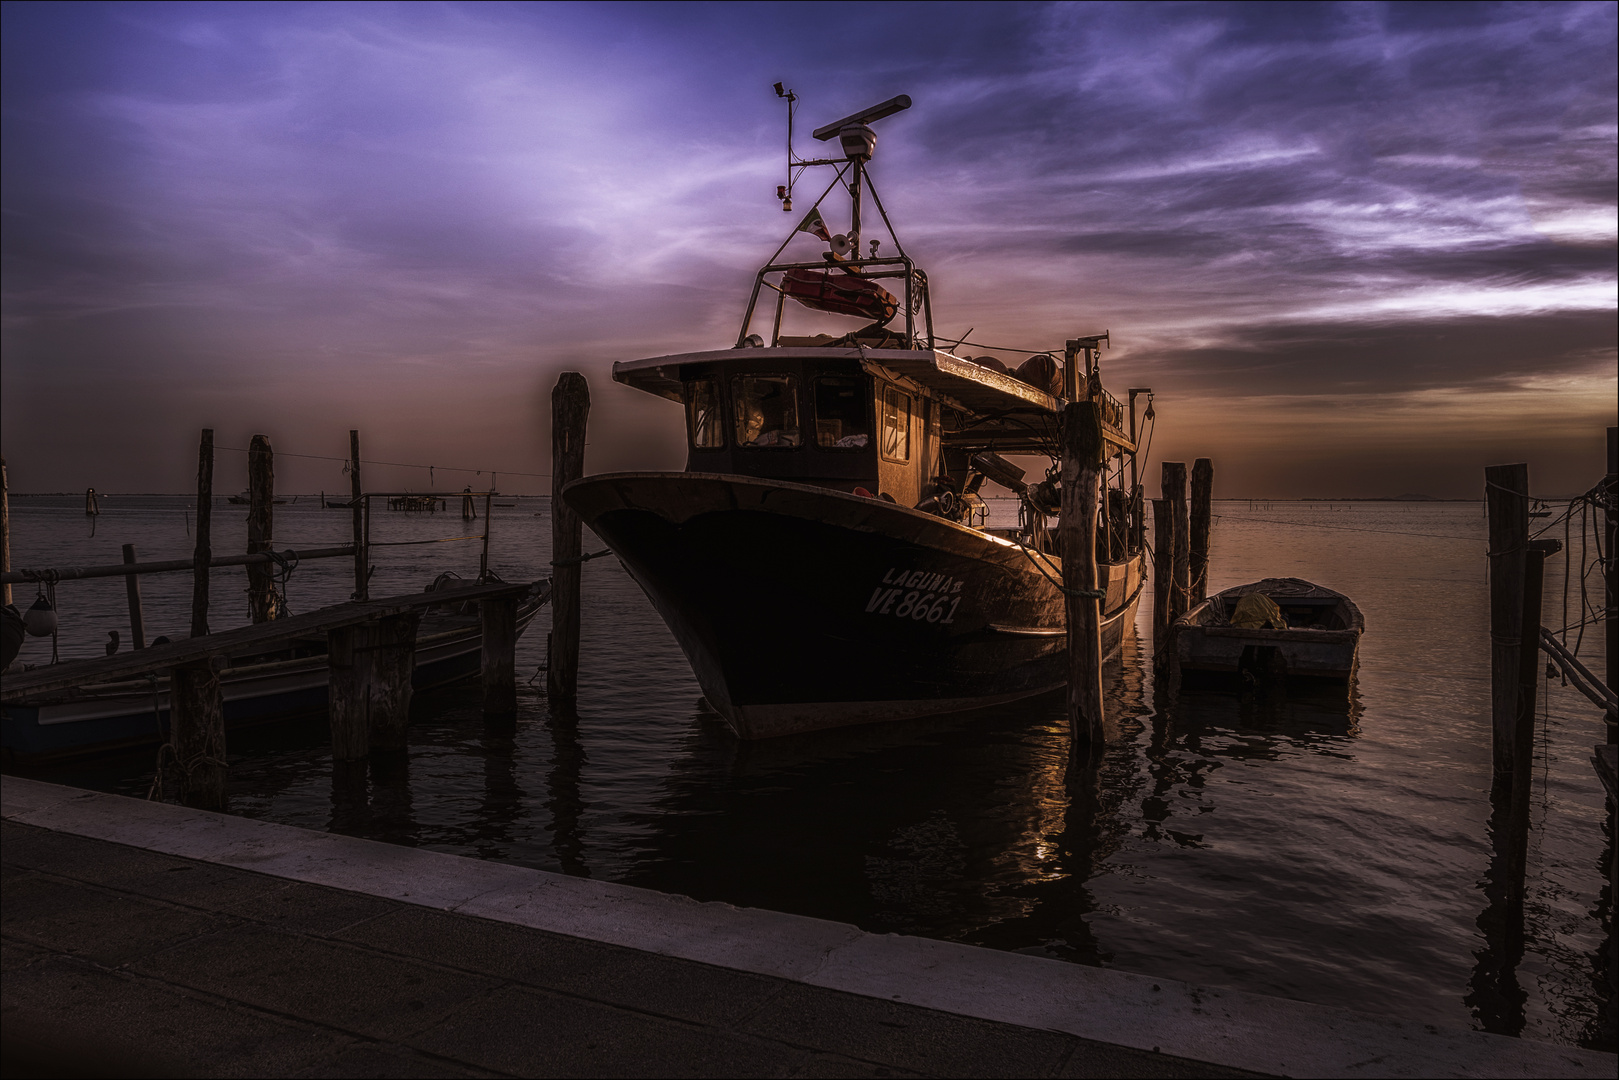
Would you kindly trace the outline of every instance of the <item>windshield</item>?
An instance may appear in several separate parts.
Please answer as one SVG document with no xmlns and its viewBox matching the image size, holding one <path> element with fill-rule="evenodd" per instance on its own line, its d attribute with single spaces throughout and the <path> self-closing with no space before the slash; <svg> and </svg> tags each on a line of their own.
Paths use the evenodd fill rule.
<svg viewBox="0 0 1619 1080">
<path fill-rule="evenodd" d="M 800 442 L 795 376 L 783 374 L 735 376 L 732 381 L 732 394 L 735 407 L 736 444 L 742 447 L 798 447 Z"/>
<path fill-rule="evenodd" d="M 724 437 L 719 380 L 711 378 L 691 380 L 686 386 L 686 400 L 689 438 L 693 447 L 699 449 L 723 448 Z"/>
<path fill-rule="evenodd" d="M 817 447 L 846 449 L 866 447 L 870 441 L 865 380 L 855 377 L 821 377 L 814 381 L 815 430 Z"/>
</svg>

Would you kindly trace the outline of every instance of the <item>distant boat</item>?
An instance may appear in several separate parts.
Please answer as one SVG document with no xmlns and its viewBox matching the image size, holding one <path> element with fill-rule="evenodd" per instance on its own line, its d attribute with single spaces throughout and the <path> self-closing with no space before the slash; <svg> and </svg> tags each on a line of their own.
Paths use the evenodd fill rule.
<svg viewBox="0 0 1619 1080">
<path fill-rule="evenodd" d="M 1195 681 L 1273 682 L 1282 679 L 1304 679 L 1347 684 L 1358 666 L 1358 645 L 1364 629 L 1364 620 L 1356 605 L 1341 593 L 1298 578 L 1270 578 L 1222 591 L 1193 608 L 1175 623 L 1175 653 L 1183 678 Z"/>
<path fill-rule="evenodd" d="M 234 505 L 250 505 L 251 501 L 250 492 L 244 489 L 241 493 L 227 497 L 227 503 Z M 271 500 L 273 505 L 282 505 L 288 501 L 283 498 L 275 498 Z"/>
</svg>

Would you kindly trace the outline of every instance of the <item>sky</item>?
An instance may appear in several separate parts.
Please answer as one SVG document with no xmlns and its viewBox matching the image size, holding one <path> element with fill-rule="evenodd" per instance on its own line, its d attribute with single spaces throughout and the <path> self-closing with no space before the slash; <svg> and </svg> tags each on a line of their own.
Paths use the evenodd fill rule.
<svg viewBox="0 0 1619 1080">
<path fill-rule="evenodd" d="M 903 92 L 914 107 L 879 122 L 872 177 L 908 251 L 930 275 L 937 332 L 975 355 L 994 345 L 1033 349 L 1108 330 L 1107 386 L 1154 388 L 1157 420 L 1151 461 L 1214 458 L 1217 497 L 1480 495 L 1483 465 L 1528 460 L 1537 494 L 1584 491 L 1603 472 L 1603 428 L 1616 424 L 1616 30 L 1616 4 L 1404 4 L 5 4 L 0 10 L 0 436 L 13 490 L 190 491 L 199 429 L 211 425 L 222 448 L 270 435 L 282 491 L 340 490 L 349 428 L 362 431 L 363 458 L 425 467 L 373 467 L 366 486 L 456 490 L 495 469 L 505 492 L 549 491 L 549 390 L 562 370 L 584 371 L 594 400 L 586 471 L 683 466 L 680 408 L 610 381 L 611 362 L 732 344 L 755 272 L 796 221 L 774 198 L 784 177 L 785 107 L 770 87 L 780 80 L 799 95 L 797 151 L 812 153 L 809 129 Z M 245 487 L 245 454 L 220 454 L 217 488 Z M 800 211 L 829 178 L 812 169 L 796 192 Z M 828 223 L 841 232 L 848 210 L 829 202 Z M 816 258 L 814 239 L 788 250 Z"/>
</svg>

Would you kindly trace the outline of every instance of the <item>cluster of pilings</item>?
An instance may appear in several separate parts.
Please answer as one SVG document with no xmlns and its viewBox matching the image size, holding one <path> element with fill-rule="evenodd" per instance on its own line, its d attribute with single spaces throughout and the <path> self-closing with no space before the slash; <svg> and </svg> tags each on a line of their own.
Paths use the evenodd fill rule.
<svg viewBox="0 0 1619 1080">
<path fill-rule="evenodd" d="M 1153 500 L 1154 530 L 1153 561 L 1154 600 L 1153 617 L 1154 669 L 1160 674 L 1172 671 L 1175 657 L 1174 626 L 1179 619 L 1207 598 L 1209 545 L 1212 517 L 1212 488 L 1214 471 L 1211 459 L 1198 458 L 1191 472 L 1191 494 L 1188 502 L 1186 466 L 1184 462 L 1163 462 L 1161 466 L 1161 498 Z"/>
<path fill-rule="evenodd" d="M 1101 745 L 1104 740 L 1104 710 L 1101 679 L 1101 629 L 1103 592 L 1097 571 L 1098 535 L 1106 445 L 1099 407 L 1094 400 L 1067 403 L 1062 416 L 1061 471 L 1062 500 L 1058 528 L 1063 570 L 1069 661 L 1067 707 L 1075 749 Z M 1165 673 L 1173 662 L 1173 622 L 1206 598 L 1214 468 L 1209 458 L 1198 458 L 1193 466 L 1190 506 L 1187 497 L 1187 470 L 1183 461 L 1162 464 L 1162 498 L 1153 501 L 1155 526 L 1154 563 L 1154 669 Z"/>
<path fill-rule="evenodd" d="M 1610 816 L 1614 813 L 1614 747 L 1619 735 L 1619 602 L 1615 602 L 1619 571 L 1615 550 L 1616 524 L 1619 519 L 1619 428 L 1607 428 L 1606 475 L 1591 494 L 1603 513 L 1602 566 L 1606 660 L 1605 686 L 1541 624 L 1545 560 L 1562 549 L 1560 540 L 1531 538 L 1529 468 L 1523 462 L 1485 468 L 1489 577 L 1492 753 L 1492 830 L 1496 854 L 1490 877 L 1509 920 L 1520 928 L 1527 857 L 1537 697 L 1540 680 L 1556 669 L 1600 711 L 1607 721 L 1606 745 L 1596 748 L 1594 764 L 1607 790 Z M 1614 863 L 1609 864 L 1610 887 L 1619 892 Z"/>
</svg>

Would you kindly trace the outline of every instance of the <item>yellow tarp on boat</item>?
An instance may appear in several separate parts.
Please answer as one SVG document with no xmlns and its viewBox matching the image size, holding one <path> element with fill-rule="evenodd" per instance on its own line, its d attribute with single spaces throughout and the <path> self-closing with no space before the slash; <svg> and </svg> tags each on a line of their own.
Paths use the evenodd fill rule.
<svg viewBox="0 0 1619 1080">
<path fill-rule="evenodd" d="M 1231 625 L 1236 628 L 1249 629 L 1260 629 L 1269 626 L 1276 629 L 1287 629 L 1286 619 L 1278 605 L 1269 597 L 1261 593 L 1255 592 L 1242 596 L 1231 617 Z"/>
</svg>

